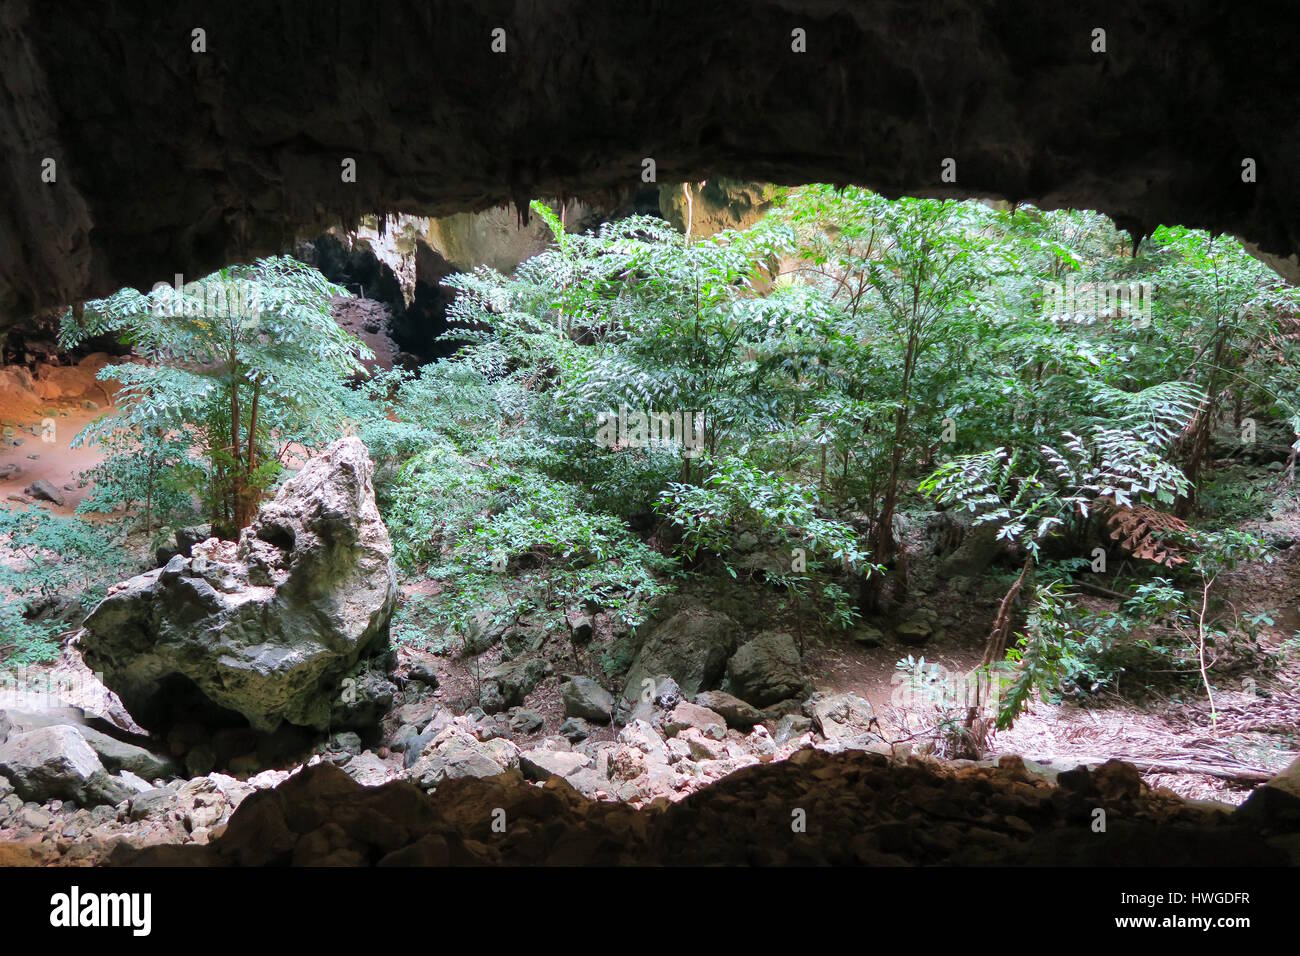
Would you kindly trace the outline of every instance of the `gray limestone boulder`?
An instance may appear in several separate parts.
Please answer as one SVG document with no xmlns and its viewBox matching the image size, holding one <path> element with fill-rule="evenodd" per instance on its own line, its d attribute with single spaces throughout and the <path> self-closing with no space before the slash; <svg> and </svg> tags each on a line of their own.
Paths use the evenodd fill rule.
<svg viewBox="0 0 1300 956">
<path fill-rule="evenodd" d="M 126 783 L 109 775 L 96 753 L 73 726 L 59 725 L 38 728 L 24 732 L 11 732 L 0 748 L 0 775 L 7 779 L 22 800 L 41 803 L 53 799 L 71 800 L 88 807 L 103 804 L 115 805 L 133 796 L 133 791 Z"/>
<path fill-rule="evenodd" d="M 727 614 L 702 606 L 693 606 L 682 609 L 653 627 L 642 641 L 628 673 L 622 697 L 626 701 L 634 701 L 640 696 L 647 680 L 654 681 L 658 675 L 668 675 L 675 681 L 683 695 L 691 698 L 700 691 L 714 687 L 721 678 L 728 658 L 734 650 L 740 635 L 740 626 Z"/>
<path fill-rule="evenodd" d="M 332 444 L 291 478 L 242 533 L 238 544 L 211 539 L 193 546 L 191 558 L 177 555 L 164 567 L 119 584 L 87 618 L 81 643 L 85 659 L 144 727 L 159 728 L 171 721 L 179 699 L 188 704 L 197 697 L 244 716 L 255 729 L 272 732 L 282 721 L 325 730 L 333 707 L 342 697 L 344 680 L 361 658 L 384 646 L 398 591 L 391 544 L 375 503 L 371 462 L 362 441 L 350 436 Z"/>
<path fill-rule="evenodd" d="M 807 685 L 800 669 L 801 659 L 793 638 L 784 632 L 769 631 L 760 634 L 740 647 L 727 663 L 726 673 L 730 693 L 755 706 L 762 707 L 789 698 L 801 696 Z"/>
</svg>

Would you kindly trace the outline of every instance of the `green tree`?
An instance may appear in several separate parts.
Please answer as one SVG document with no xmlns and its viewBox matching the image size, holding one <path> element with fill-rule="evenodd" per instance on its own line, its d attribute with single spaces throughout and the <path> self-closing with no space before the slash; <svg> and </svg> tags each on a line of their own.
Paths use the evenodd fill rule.
<svg viewBox="0 0 1300 956">
<path fill-rule="evenodd" d="M 333 322 L 329 300 L 347 293 L 312 268 L 282 256 L 230 267 L 177 289 L 161 284 L 145 295 L 131 288 L 66 314 L 61 337 L 65 348 L 107 333 L 117 333 L 139 358 L 106 367 L 99 377 L 120 383 L 120 408 L 87 427 L 77 442 L 108 440 L 112 453 L 134 455 L 149 505 L 160 474 L 190 468 L 189 449 L 196 449 L 203 464 L 191 478 L 207 509 L 215 533 L 231 537 L 251 521 L 263 495 L 295 443 L 311 445 L 336 433 L 340 417 L 338 391 L 345 379 L 363 372 L 369 349 Z"/>
<path fill-rule="evenodd" d="M 865 190 L 817 186 L 799 190 L 775 218 L 790 229 L 788 251 L 795 264 L 782 271 L 807 280 L 827 293 L 839 310 L 843 335 L 837 336 L 828 376 L 837 378 L 837 400 L 817 410 L 824 427 L 820 443 L 837 445 L 847 483 L 852 446 L 856 441 L 858 464 L 866 466 L 866 504 L 872 528 L 871 551 L 875 559 L 895 569 L 895 597 L 906 596 L 906 563 L 895 560 L 900 548 L 894 521 L 906 472 L 919 460 L 928 459 L 939 439 L 942 404 L 956 382 L 970 372 L 970 346 L 981 325 L 994 321 L 1002 305 L 992 291 L 993 279 L 1016 268 L 1012 250 L 1000 234 L 998 214 L 983 205 L 923 199 L 887 200 Z M 878 603 L 877 577 L 863 580 L 863 604 L 872 608 Z"/>
</svg>

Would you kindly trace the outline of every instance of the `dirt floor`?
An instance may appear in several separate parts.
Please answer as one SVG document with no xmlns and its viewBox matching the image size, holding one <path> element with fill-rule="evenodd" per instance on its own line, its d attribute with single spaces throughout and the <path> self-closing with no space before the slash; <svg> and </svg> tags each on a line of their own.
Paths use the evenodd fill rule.
<svg viewBox="0 0 1300 956">
<path fill-rule="evenodd" d="M 38 367 L 36 377 L 11 367 L 0 371 L 0 426 L 0 442 L 0 505 L 10 508 L 31 506 L 23 490 L 38 480 L 48 481 L 65 498 L 62 506 L 43 501 L 40 506 L 62 515 L 72 515 L 87 490 L 78 486 L 78 476 L 100 460 L 100 453 L 93 447 L 71 448 L 72 441 L 87 425 L 111 409 L 112 383 L 97 382 L 95 375 L 108 359 L 105 355 L 91 355 L 76 366 Z M 5 477 L 9 465 L 17 466 L 17 471 Z"/>
</svg>

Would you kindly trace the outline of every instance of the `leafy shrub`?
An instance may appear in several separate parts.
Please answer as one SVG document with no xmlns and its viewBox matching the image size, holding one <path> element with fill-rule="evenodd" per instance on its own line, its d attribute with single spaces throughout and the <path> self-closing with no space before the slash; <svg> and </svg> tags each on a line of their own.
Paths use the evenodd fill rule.
<svg viewBox="0 0 1300 956">
<path fill-rule="evenodd" d="M 428 565 L 426 575 L 445 584 L 430 618 L 453 628 L 464 629 L 474 615 L 488 605 L 514 606 L 516 615 L 532 609 L 542 615 L 542 623 L 556 624 L 566 608 L 587 605 L 604 607 L 632 626 L 640 623 L 647 602 L 668 589 L 658 577 L 673 570 L 675 564 L 640 541 L 618 517 L 590 510 L 580 488 L 529 470 L 473 460 L 444 445 L 422 453 L 405 466 L 393 492 L 394 500 L 421 504 L 390 512 L 389 523 L 399 560 L 409 569 Z"/>
<path fill-rule="evenodd" d="M 56 637 L 67 628 L 55 622 L 29 619 L 30 613 L 46 600 L 73 598 L 87 611 L 103 598 L 108 584 L 136 569 L 121 526 L 108 523 L 91 523 L 79 517 L 60 517 L 38 509 L 22 511 L 0 509 L 0 540 L 8 559 L 0 561 L 0 663 L 23 665 L 57 658 Z"/>
</svg>

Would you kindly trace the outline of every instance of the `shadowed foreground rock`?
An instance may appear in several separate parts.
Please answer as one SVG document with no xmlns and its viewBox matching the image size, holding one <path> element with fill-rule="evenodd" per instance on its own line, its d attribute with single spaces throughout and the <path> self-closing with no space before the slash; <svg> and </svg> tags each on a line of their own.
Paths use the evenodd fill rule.
<svg viewBox="0 0 1300 956">
<path fill-rule="evenodd" d="M 100 672 L 136 720 L 150 729 L 161 729 L 201 698 L 244 717 L 257 730 L 272 731 L 282 722 L 325 729 L 342 680 L 364 654 L 377 650 L 386 637 L 397 591 L 391 544 L 374 501 L 371 461 L 360 439 L 345 437 L 308 462 L 259 513 L 237 544 L 210 539 L 193 547 L 192 557 L 176 556 L 166 566 L 119 584 L 86 619 L 82 647 L 86 665 Z"/>
<path fill-rule="evenodd" d="M 535 787 L 515 771 L 484 779 L 450 779 L 428 796 L 406 781 L 367 789 L 327 763 L 308 768 L 275 789 L 253 794 L 237 809 L 223 835 L 207 846 L 133 848 L 121 843 L 110 859 L 110 865 L 279 865 L 704 864 L 1075 864 L 1234 865 L 1295 863 L 1300 855 L 1294 836 L 1270 819 L 1187 802 L 1146 788 L 1134 767 L 1119 762 L 1061 773 L 1057 785 L 1029 773 L 1018 758 L 1005 758 L 1000 766 L 953 769 L 922 761 L 894 763 L 879 755 L 850 751 L 834 754 L 805 749 L 787 761 L 746 768 L 672 806 L 657 804 L 639 812 L 623 804 L 587 800 L 556 776 Z M 1094 810 L 1106 812 L 1106 833 L 1093 832 Z"/>
</svg>

